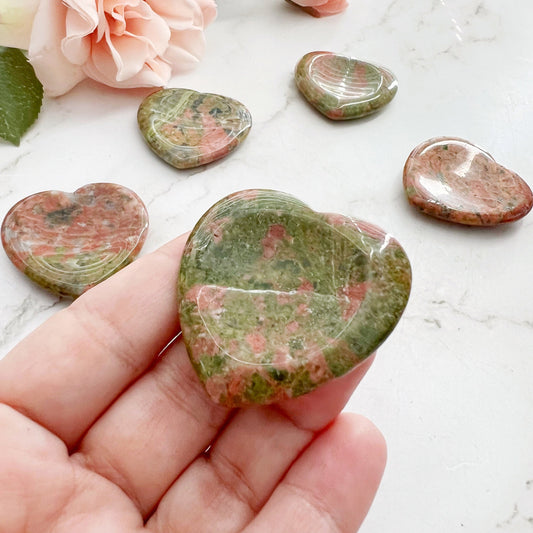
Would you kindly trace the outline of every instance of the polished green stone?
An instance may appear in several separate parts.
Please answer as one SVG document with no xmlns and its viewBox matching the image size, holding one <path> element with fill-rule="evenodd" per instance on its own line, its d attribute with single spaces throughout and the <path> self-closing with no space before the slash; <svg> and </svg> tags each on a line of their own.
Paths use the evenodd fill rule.
<svg viewBox="0 0 533 533">
<path fill-rule="evenodd" d="M 250 112 L 243 104 L 229 97 L 210 93 L 203 93 L 188 89 L 178 88 L 168 88 L 159 90 L 145 98 L 138 109 L 138 125 L 146 141 L 152 150 L 166 162 L 179 169 L 193 168 L 210 163 L 224 157 L 234 150 L 242 143 L 249 133 L 252 123 Z"/>
<path fill-rule="evenodd" d="M 295 73 L 296 85 L 307 100 L 319 111 L 332 120 L 347 120 L 360 118 L 376 112 L 391 101 L 397 92 L 398 84 L 394 75 L 387 69 L 349 57 L 329 52 L 312 52 L 305 55 L 297 65 Z"/>
<path fill-rule="evenodd" d="M 320 385 L 349 371 L 375 351 L 392 331 L 404 310 L 410 290 L 411 274 L 408 258 L 397 241 L 374 226 L 342 215 L 317 213 L 298 200 L 281 192 L 266 190 L 247 190 L 230 195 L 213 206 L 200 220 L 189 237 L 182 260 L 178 284 L 179 312 L 184 340 L 192 363 L 208 393 L 217 402 L 230 406 L 272 402 L 305 394 Z"/>
</svg>

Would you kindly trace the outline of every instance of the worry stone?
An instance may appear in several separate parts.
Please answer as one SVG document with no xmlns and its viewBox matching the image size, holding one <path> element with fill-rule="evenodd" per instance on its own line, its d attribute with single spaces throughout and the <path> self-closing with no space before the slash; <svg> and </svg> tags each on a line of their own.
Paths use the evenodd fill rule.
<svg viewBox="0 0 533 533">
<path fill-rule="evenodd" d="M 329 52 L 317 51 L 306 54 L 297 65 L 295 73 L 296 85 L 303 95 L 316 109 L 329 118 L 335 120 L 343 120 L 356 119 L 374 113 L 391 101 L 398 89 L 398 84 L 394 75 L 387 69 L 349 57 Z"/>
<path fill-rule="evenodd" d="M 525 181 L 516 174 L 496 162 L 487 152 L 463 139 L 451 137 L 440 137 L 430 139 L 416 147 L 409 156 L 404 167 L 403 184 L 409 203 L 424 213 L 433 217 L 465 225 L 491 226 L 514 221 L 523 217 L 533 208 L 533 193 Z"/>
<path fill-rule="evenodd" d="M 235 149 L 247 136 L 252 124 L 250 112 L 243 104 L 231 98 L 215 94 L 198 92 L 181 88 L 171 88 L 157 91 L 144 99 L 139 108 L 137 117 L 140 130 L 151 149 L 166 162 L 179 169 L 186 169 L 201 166 L 222 158 Z"/>
<path fill-rule="evenodd" d="M 148 213 L 142 201 L 134 192 L 120 185 L 109 183 L 88 184 L 72 193 L 49 191 L 34 194 L 20 201 L 11 208 L 4 219 L 1 230 L 2 243 L 8 256 L 15 266 L 38 284 L 61 296 L 77 297 L 90 288 L 104 280 L 133 261 L 138 254 L 146 238 L 148 227 Z"/>
<path fill-rule="evenodd" d="M 377 349 L 395 327 L 406 305 L 410 291 L 411 271 L 407 256 L 397 241 L 375 226 L 342 215 L 315 212 L 298 200 L 284 193 L 268 190 L 248 190 L 235 193 L 219 201 L 203 215 L 188 239 L 181 264 L 178 283 L 179 313 L 183 336 L 192 364 L 210 396 L 215 402 L 228 406 L 269 403 L 302 395 L 352 369 Z"/>
<path fill-rule="evenodd" d="M 298 7 L 313 16 L 319 18 L 332 15 L 337 14 L 345 10 L 348 6 L 348 0 L 297 0 L 299 1 L 285 0 L 290 4 Z"/>
</svg>

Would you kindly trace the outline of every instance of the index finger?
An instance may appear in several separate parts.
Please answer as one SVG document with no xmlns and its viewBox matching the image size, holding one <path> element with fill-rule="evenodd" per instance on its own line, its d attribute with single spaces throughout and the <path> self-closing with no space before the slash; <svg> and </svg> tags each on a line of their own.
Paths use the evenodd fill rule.
<svg viewBox="0 0 533 533">
<path fill-rule="evenodd" d="M 58 436 L 69 446 L 74 445 L 99 416 L 129 384 L 142 374 L 179 330 L 178 312 L 175 287 L 180 260 L 187 235 L 183 235 L 154 252 L 140 259 L 83 295 L 66 309 L 56 314 L 15 347 L 0 363 L 0 401 L 20 411 Z"/>
</svg>

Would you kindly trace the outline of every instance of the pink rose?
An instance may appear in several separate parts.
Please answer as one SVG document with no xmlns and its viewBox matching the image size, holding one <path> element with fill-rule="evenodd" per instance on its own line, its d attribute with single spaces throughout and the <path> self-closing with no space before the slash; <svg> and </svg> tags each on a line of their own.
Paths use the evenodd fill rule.
<svg viewBox="0 0 533 533">
<path fill-rule="evenodd" d="M 345 10 L 348 5 L 348 0 L 286 0 L 290 3 L 292 3 L 300 7 L 307 12 L 316 17 L 320 17 L 327 16 L 339 13 Z"/>
<path fill-rule="evenodd" d="M 214 0 L 41 0 L 37 9 L 32 29 L 28 55 L 37 75 L 49 95 L 57 96 L 65 93 L 86 77 L 91 78 L 108 86 L 120 88 L 162 86 L 167 83 L 172 74 L 189 70 L 198 62 L 205 48 L 204 29 L 216 16 L 216 5 Z"/>
</svg>

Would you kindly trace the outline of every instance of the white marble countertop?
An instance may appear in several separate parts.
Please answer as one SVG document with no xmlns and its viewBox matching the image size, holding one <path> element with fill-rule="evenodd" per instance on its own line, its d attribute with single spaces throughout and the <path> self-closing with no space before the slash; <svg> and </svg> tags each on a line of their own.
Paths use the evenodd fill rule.
<svg viewBox="0 0 533 533">
<path fill-rule="evenodd" d="M 145 91 L 116 91 L 86 82 L 62 98 L 46 100 L 40 117 L 18 147 L 0 143 L 0 217 L 22 197 L 46 189 L 73 190 L 89 182 L 114 181 L 135 190 L 147 203 L 152 224 L 143 254 L 191 228 L 206 208 L 228 193 L 245 188 L 273 188 L 292 193 L 317 210 L 339 212 L 373 222 L 398 237 L 411 259 L 414 279 L 411 298 L 403 319 L 379 352 L 377 360 L 346 408 L 365 414 L 378 425 L 388 440 L 389 462 L 378 496 L 361 531 L 365 533 L 514 533 L 533 531 L 533 214 L 507 227 L 488 229 L 453 226 L 418 214 L 406 202 L 402 188 L 402 167 L 412 148 L 432 136 L 459 136 L 478 144 L 533 185 L 533 8 L 530 0 L 503 3 L 498 0 L 353 0 L 345 14 L 316 20 L 280 0 L 220 0 L 218 20 L 207 30 L 208 47 L 205 58 L 194 72 L 173 80 L 172 85 L 229 95 L 248 105 L 255 122 L 246 142 L 226 159 L 201 169 L 179 172 L 158 159 L 147 149 L 136 127 L 136 109 Z M 361 121 L 334 123 L 317 114 L 299 95 L 293 81 L 293 68 L 302 55 L 313 50 L 335 51 L 389 67 L 399 78 L 399 94 L 383 112 Z M 17 271 L 2 252 L 0 256 L 0 354 L 67 303 L 39 289 Z"/>
</svg>

